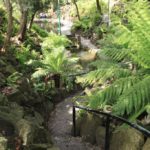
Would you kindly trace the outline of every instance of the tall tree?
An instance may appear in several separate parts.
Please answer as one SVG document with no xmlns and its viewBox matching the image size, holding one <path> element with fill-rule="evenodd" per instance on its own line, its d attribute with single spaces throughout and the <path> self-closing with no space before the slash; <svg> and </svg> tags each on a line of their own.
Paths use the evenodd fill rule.
<svg viewBox="0 0 150 150">
<path fill-rule="evenodd" d="M 76 0 L 72 0 L 73 4 L 75 5 L 77 14 L 78 20 L 82 20 L 80 18 L 80 15 L 77 3 L 76 4 Z"/>
<path fill-rule="evenodd" d="M 32 4 L 31 13 L 31 18 L 29 24 L 29 31 L 31 29 L 33 22 L 35 16 L 38 10 L 42 9 L 43 5 L 42 0 L 37 0 L 39 1 L 35 0 L 32 0 Z"/>
<path fill-rule="evenodd" d="M 99 0 L 96 0 L 96 3 L 97 9 L 100 14 L 101 16 L 102 14 L 102 10 Z"/>
<path fill-rule="evenodd" d="M 35 16 L 37 12 L 42 10 L 45 9 L 49 8 L 49 3 L 50 5 L 51 0 L 32 0 L 31 3 L 31 9 L 30 7 L 31 14 L 30 12 L 31 16 L 30 19 L 31 17 L 29 24 L 29 31 L 31 29 L 33 22 Z"/>
<path fill-rule="evenodd" d="M 3 52 L 7 51 L 8 47 L 9 49 L 11 37 L 12 36 L 13 26 L 13 14 L 12 16 L 13 10 L 11 0 L 4 0 L 4 3 L 6 7 L 7 11 L 8 20 L 7 31 L 6 36 L 3 47 L 1 51 Z"/>
<path fill-rule="evenodd" d="M 17 38 L 21 41 L 24 41 L 26 33 L 27 27 L 28 15 L 29 7 L 31 7 L 30 4 L 31 1 L 25 0 L 18 0 L 18 3 L 20 8 L 21 16 L 20 21 L 20 25 L 19 36 L 18 37 L 20 38 Z"/>
</svg>

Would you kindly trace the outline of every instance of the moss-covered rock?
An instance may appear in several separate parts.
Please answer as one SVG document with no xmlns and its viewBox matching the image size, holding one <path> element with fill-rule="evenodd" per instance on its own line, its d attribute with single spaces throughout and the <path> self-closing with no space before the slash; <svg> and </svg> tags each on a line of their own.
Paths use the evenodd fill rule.
<svg viewBox="0 0 150 150">
<path fill-rule="evenodd" d="M 84 116 L 78 116 L 76 121 L 76 136 L 82 136 L 80 135 L 81 129 L 80 129 L 83 122 L 84 121 Z M 73 134 L 73 128 L 72 128 L 72 134 Z M 84 114 L 85 115 L 85 114 Z M 86 117 L 86 116 L 85 117 Z"/>
<path fill-rule="evenodd" d="M 7 148 L 7 139 L 4 137 L 0 135 L 0 150 L 6 150 Z"/>
<path fill-rule="evenodd" d="M 82 136 L 83 140 L 92 143 L 90 144 L 95 144 L 96 142 L 96 129 L 102 124 L 101 120 L 98 116 L 94 116 L 91 114 L 87 114 L 86 117 L 83 118 L 83 122 L 85 122 L 81 124 L 80 131 L 80 135 Z"/>
<path fill-rule="evenodd" d="M 113 132 L 112 137 L 110 145 L 110 150 L 141 150 L 142 147 L 144 143 L 144 137 L 141 133 L 136 130 L 132 128 L 124 128 L 120 129 L 116 129 L 114 133 Z"/>
<path fill-rule="evenodd" d="M 32 144 L 30 147 L 25 149 L 26 150 L 59 150 L 57 149 L 53 149 L 52 145 L 50 144 Z"/>
<path fill-rule="evenodd" d="M 15 102 L 19 104 L 20 104 L 25 101 L 27 101 L 27 99 L 23 94 L 22 92 L 21 94 L 21 91 L 17 89 L 13 89 L 13 91 L 7 95 L 9 101 L 11 102 Z"/>
<path fill-rule="evenodd" d="M 17 126 L 17 131 L 19 135 L 19 137 L 21 137 L 23 141 L 23 145 L 26 145 L 24 146 L 31 144 L 32 144 L 34 134 L 36 130 L 36 127 L 32 125 L 32 123 L 24 119 L 19 120 L 16 124 Z"/>
<path fill-rule="evenodd" d="M 146 143 L 144 145 L 142 150 L 150 150 L 150 139 L 149 137 L 146 141 Z"/>
<path fill-rule="evenodd" d="M 9 122 L 15 126 L 17 121 L 23 118 L 24 114 L 24 112 L 23 107 L 20 106 L 16 103 L 9 103 L 9 105 L 7 106 L 0 106 L 0 118 L 1 118 Z"/>
<path fill-rule="evenodd" d="M 33 143 L 42 144 L 46 144 L 47 143 L 52 144 L 52 143 L 51 139 L 50 134 L 47 130 L 42 127 L 40 127 L 40 129 L 39 127 L 34 135 L 33 142 Z"/>
<path fill-rule="evenodd" d="M 39 125 L 42 126 L 44 122 L 44 119 L 41 114 L 35 111 L 32 111 L 32 113 L 28 112 L 31 114 L 27 114 L 25 111 L 25 114 L 24 118 L 29 121 L 32 122 L 34 122 L 38 127 Z"/>
<path fill-rule="evenodd" d="M 96 130 L 96 144 L 100 146 L 101 146 L 102 149 L 104 149 L 105 139 L 105 127 L 101 126 L 99 126 Z"/>
</svg>

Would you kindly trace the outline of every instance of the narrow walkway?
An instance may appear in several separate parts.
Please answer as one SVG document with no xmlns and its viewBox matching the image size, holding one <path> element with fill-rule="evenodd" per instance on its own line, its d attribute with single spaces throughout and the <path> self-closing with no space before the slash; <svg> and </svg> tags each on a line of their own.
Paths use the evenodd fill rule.
<svg viewBox="0 0 150 150">
<path fill-rule="evenodd" d="M 100 150 L 99 148 L 95 147 L 88 143 L 83 142 L 81 138 L 79 137 L 74 137 L 71 135 L 72 125 L 72 104 L 73 106 L 72 98 L 78 95 L 74 95 L 71 97 L 67 98 L 63 101 L 57 105 L 56 106 L 55 110 L 52 113 L 50 117 L 49 124 L 49 129 L 51 133 L 52 139 L 52 140 L 57 147 L 61 150 Z"/>
<path fill-rule="evenodd" d="M 73 106 L 72 98 L 78 95 L 80 93 L 77 93 L 77 94 L 65 99 L 65 100 L 60 103 L 56 105 L 55 110 L 51 113 L 49 121 L 49 129 L 51 133 L 53 144 L 61 150 L 100 150 L 100 148 L 94 146 L 88 143 L 83 142 L 81 138 L 79 137 L 73 137 L 71 133 L 72 133 L 72 104 Z M 63 20 L 61 21 L 62 25 L 63 25 L 61 30 L 62 34 L 67 35 L 71 35 L 71 28 L 73 23 L 67 20 Z M 95 53 L 98 51 L 97 47 L 91 43 L 91 41 L 82 37 L 81 38 L 81 45 L 86 48 L 88 48 L 91 54 L 91 51 Z M 82 54 L 84 55 L 89 52 L 83 52 Z M 92 59 L 94 58 L 93 56 Z"/>
</svg>

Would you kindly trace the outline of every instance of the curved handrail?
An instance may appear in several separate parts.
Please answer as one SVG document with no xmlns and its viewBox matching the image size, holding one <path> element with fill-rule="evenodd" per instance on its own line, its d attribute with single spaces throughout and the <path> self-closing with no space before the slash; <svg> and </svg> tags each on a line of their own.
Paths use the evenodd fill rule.
<svg viewBox="0 0 150 150">
<path fill-rule="evenodd" d="M 73 109 L 73 124 L 74 132 L 74 136 L 76 136 L 76 108 L 87 111 L 88 112 L 89 112 L 102 115 L 105 116 L 106 116 L 107 120 L 106 118 L 106 126 L 105 141 L 105 150 L 109 150 L 109 135 L 110 121 L 111 117 L 113 119 L 115 119 L 126 124 L 135 129 L 139 131 L 147 137 L 150 137 L 150 131 L 141 126 L 136 124 L 129 121 L 124 118 L 108 113 L 102 111 L 96 110 L 89 108 L 81 106 L 75 106 L 74 104 Z"/>
</svg>

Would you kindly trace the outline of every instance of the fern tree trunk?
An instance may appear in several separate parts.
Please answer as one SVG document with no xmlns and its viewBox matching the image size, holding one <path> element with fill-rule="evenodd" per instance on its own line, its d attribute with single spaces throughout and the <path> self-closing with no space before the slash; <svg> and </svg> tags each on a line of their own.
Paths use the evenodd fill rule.
<svg viewBox="0 0 150 150">
<path fill-rule="evenodd" d="M 77 14 L 78 20 L 82 20 L 80 18 L 80 15 L 77 3 L 76 4 L 76 0 L 73 0 L 74 6 L 75 4 Z"/>
<path fill-rule="evenodd" d="M 8 16 L 8 21 L 7 32 L 6 36 L 2 50 L 2 52 L 3 52 L 7 51 L 10 46 L 10 43 L 12 42 L 10 42 L 12 34 L 13 28 L 13 16 L 12 15 L 13 11 L 12 7 L 11 0 L 5 0 L 4 3 L 5 1 L 5 5 L 7 10 Z"/>
<path fill-rule="evenodd" d="M 54 74 L 53 79 L 54 77 L 55 86 L 56 88 L 60 88 L 60 84 L 61 76 L 60 74 Z"/>
</svg>

